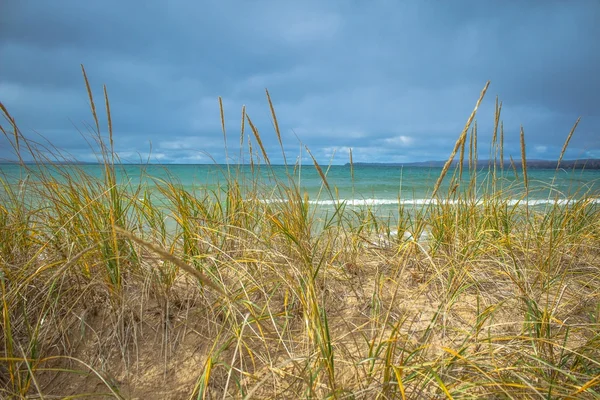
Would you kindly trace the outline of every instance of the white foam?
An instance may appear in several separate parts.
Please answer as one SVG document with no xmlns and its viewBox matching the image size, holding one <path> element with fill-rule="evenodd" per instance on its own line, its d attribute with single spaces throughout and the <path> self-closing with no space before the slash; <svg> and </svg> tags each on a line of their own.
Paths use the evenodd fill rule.
<svg viewBox="0 0 600 400">
<path fill-rule="evenodd" d="M 392 205 L 443 205 L 454 205 L 459 204 L 459 200 L 441 200 L 428 198 L 408 199 L 384 199 L 366 198 L 365 199 L 313 200 L 307 201 L 310 204 L 323 206 L 345 204 L 351 206 L 356 206 L 360 207 L 365 206 Z M 518 205 L 524 205 L 529 204 L 530 206 L 543 205 L 567 205 L 576 203 L 581 200 L 573 199 L 511 199 L 506 201 L 506 204 L 511 206 Z M 248 201 L 257 201 L 269 204 L 287 202 L 287 199 L 248 199 Z M 600 204 L 600 198 L 590 198 L 585 201 L 589 204 Z M 485 200 L 477 200 L 475 205 L 482 205 Z"/>
</svg>

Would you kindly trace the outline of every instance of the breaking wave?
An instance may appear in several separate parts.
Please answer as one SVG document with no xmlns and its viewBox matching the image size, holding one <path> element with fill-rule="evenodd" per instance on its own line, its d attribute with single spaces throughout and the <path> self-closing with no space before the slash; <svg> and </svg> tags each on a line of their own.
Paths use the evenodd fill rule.
<svg viewBox="0 0 600 400">
<path fill-rule="evenodd" d="M 456 200 L 441 200 L 428 198 L 408 199 L 387 199 L 365 198 L 366 199 L 312 200 L 308 200 L 309 204 L 324 206 L 344 204 L 351 206 L 363 207 L 366 206 L 392 205 L 436 205 L 441 204 L 452 205 L 460 203 Z M 565 205 L 574 204 L 582 200 L 576 199 L 510 199 L 505 203 L 512 206 L 529 204 L 530 206 L 543 205 Z M 265 203 L 279 203 L 287 201 L 283 199 L 253 199 Z M 600 204 L 600 198 L 589 198 L 584 200 L 587 204 Z M 484 201 L 479 199 L 476 204 L 481 205 Z"/>
</svg>

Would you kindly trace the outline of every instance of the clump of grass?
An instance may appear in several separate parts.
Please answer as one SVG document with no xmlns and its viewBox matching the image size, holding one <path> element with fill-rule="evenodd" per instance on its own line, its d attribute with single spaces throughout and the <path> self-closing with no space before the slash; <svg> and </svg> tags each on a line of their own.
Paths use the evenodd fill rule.
<svg viewBox="0 0 600 400">
<path fill-rule="evenodd" d="M 504 129 L 500 119 L 501 103 L 496 99 L 490 163 L 484 170 L 478 164 L 476 112 L 490 84 L 486 84 L 432 191 L 433 202 L 413 210 L 400 203 L 396 216 L 382 216 L 373 207 L 353 208 L 339 201 L 334 183 L 306 146 L 322 183 L 323 195 L 333 202 L 333 210 L 325 214 L 312 205 L 300 182 L 301 165 L 279 176 L 271 164 L 258 129 L 242 107 L 239 145 L 243 145 L 247 122 L 261 155 L 254 153 L 249 136 L 247 146 L 250 170 L 228 162 L 218 186 L 184 187 L 173 174 L 159 179 L 140 166 L 141 179 L 129 176 L 115 152 L 107 88 L 103 88 L 108 138 L 103 137 L 90 83 L 82 68 L 94 123 L 89 133 L 94 138 L 102 175 L 96 177 L 80 166 L 64 163 L 70 157 L 48 144 L 23 136 L 4 104 L 0 108 L 10 127 L 0 129 L 13 148 L 16 162 L 0 175 L 0 279 L 2 318 L 0 337 L 0 397 L 57 397 L 76 396 L 217 398 L 476 398 L 594 398 L 600 396 L 600 309 L 598 302 L 600 239 L 600 217 L 595 192 L 573 193 L 567 204 L 555 202 L 544 208 L 530 207 L 526 201 L 532 190 L 527 177 L 524 136 L 521 130 L 522 183 L 506 184 L 504 165 Z M 270 92 L 266 93 L 274 129 L 284 157 L 283 141 Z M 219 98 L 222 129 L 227 149 L 224 109 Z M 567 137 L 561 160 L 577 122 Z M 351 178 L 355 171 L 350 151 Z M 460 162 L 451 170 L 457 152 Z M 262 180 L 266 175 L 276 187 Z"/>
</svg>

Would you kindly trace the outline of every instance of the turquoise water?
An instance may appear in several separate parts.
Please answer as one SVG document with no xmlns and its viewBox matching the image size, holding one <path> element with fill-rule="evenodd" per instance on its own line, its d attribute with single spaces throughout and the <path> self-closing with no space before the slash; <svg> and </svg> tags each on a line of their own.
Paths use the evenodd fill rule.
<svg viewBox="0 0 600 400">
<path fill-rule="evenodd" d="M 176 183 L 193 192 L 208 190 L 217 190 L 227 184 L 228 176 L 232 176 L 244 188 L 250 188 L 253 182 L 258 182 L 261 188 L 261 201 L 282 201 L 276 190 L 279 183 L 299 185 L 303 193 L 307 193 L 311 203 L 324 207 L 333 206 L 334 202 L 345 201 L 348 206 L 371 206 L 381 211 L 396 210 L 399 204 L 418 206 L 432 201 L 432 192 L 442 168 L 428 167 L 363 166 L 355 166 L 353 172 L 349 166 L 339 166 L 323 167 L 332 194 L 325 189 L 318 171 L 311 165 L 306 165 L 301 168 L 278 166 L 253 168 L 249 166 L 203 165 L 122 165 L 117 168 L 119 184 L 130 184 L 134 187 L 141 183 L 152 193 L 158 193 L 155 189 L 157 183 L 166 182 Z M 528 173 L 529 187 L 528 201 L 533 204 L 544 204 L 585 196 L 600 198 L 600 170 L 568 170 L 530 169 Z M 506 170 L 502 173 L 498 170 L 496 190 L 502 190 L 505 197 L 517 202 L 524 201 L 524 188 L 521 171 Z M 9 184 L 17 184 L 27 177 L 28 173 L 19 165 L 0 164 L 0 174 Z M 58 168 L 70 175 L 79 170 L 93 177 L 102 178 L 103 168 L 99 165 L 87 165 L 67 166 L 63 165 Z M 478 172 L 476 194 L 478 200 L 493 190 L 490 183 L 491 172 L 486 169 Z M 447 198 L 449 178 L 455 170 L 451 168 L 439 192 L 440 198 Z M 466 170 L 462 176 L 466 182 L 470 178 Z M 29 180 L 35 180 L 35 174 L 29 174 Z M 36 166 L 28 166 L 34 170 Z"/>
</svg>

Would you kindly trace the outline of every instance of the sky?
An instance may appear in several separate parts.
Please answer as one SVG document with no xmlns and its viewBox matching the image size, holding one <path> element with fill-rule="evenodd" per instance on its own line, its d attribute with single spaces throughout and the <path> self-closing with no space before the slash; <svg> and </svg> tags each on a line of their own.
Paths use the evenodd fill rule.
<svg viewBox="0 0 600 400">
<path fill-rule="evenodd" d="M 247 162 L 248 136 L 256 153 L 258 146 L 246 122 L 243 155 L 239 151 L 242 105 L 257 128 L 272 164 L 283 160 L 264 90 L 269 89 L 289 163 L 308 156 L 301 146 L 305 144 L 320 163 L 345 164 L 351 147 L 355 162 L 406 162 L 447 159 L 487 80 L 492 82 L 477 115 L 480 158 L 488 158 L 496 95 L 502 102 L 506 154 L 520 159 L 519 130 L 523 126 L 529 159 L 556 159 L 573 124 L 581 116 L 581 121 L 571 141 L 565 159 L 600 158 L 600 2 L 596 0 L 558 1 L 442 1 L 438 0 L 374 1 L 237 1 L 147 0 L 142 2 L 61 0 L 47 1 L 7 0 L 0 2 L 0 98 L 26 137 L 46 141 L 81 161 L 95 161 L 91 112 L 80 65 L 84 64 L 96 101 L 103 136 L 108 132 L 102 91 L 105 84 L 110 100 L 115 150 L 124 162 L 186 163 Z M 6 138 L 0 138 L 0 159 L 15 159 Z M 226 153 L 217 97 L 223 100 L 227 146 Z M 7 130 L 8 122 L 0 118 L 0 124 Z"/>
</svg>

